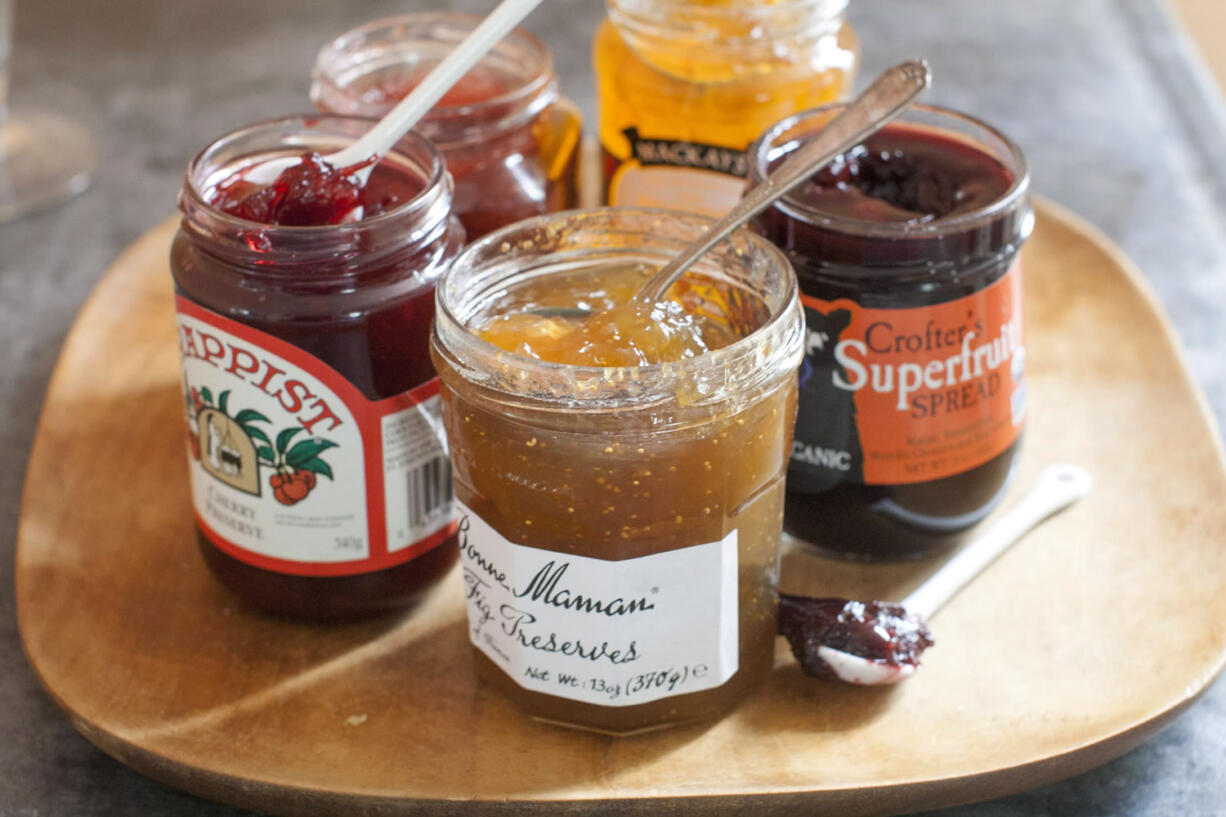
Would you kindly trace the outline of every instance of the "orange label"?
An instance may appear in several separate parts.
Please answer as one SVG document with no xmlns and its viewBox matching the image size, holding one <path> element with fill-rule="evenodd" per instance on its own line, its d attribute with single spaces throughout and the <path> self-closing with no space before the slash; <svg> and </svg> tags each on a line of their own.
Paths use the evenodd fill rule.
<svg viewBox="0 0 1226 817">
<path fill-rule="evenodd" d="M 845 481 L 881 485 L 923 482 L 963 473 L 999 455 L 1013 443 L 1020 432 L 1026 405 L 1022 311 L 1022 274 L 1016 263 L 1005 276 L 973 295 L 935 305 L 895 309 L 869 309 L 847 299 L 827 301 L 802 295 L 808 330 L 806 356 L 800 372 L 801 399 L 788 481 L 796 488 L 813 492 Z"/>
</svg>

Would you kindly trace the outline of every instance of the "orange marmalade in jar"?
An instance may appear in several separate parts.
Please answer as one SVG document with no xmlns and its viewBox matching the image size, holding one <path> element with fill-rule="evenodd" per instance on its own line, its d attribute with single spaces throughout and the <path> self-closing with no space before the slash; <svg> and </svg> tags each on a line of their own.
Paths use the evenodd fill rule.
<svg viewBox="0 0 1226 817">
<path fill-rule="evenodd" d="M 767 126 L 785 116 L 847 96 L 858 64 L 858 40 L 844 18 L 847 0 L 607 0 L 608 15 L 594 39 L 594 56 L 607 202 L 615 205 L 656 206 L 720 216 L 741 197 L 747 173 L 745 150 Z"/>
<path fill-rule="evenodd" d="M 802 354 L 803 322 L 792 270 L 779 250 L 744 230 L 715 249 L 672 289 L 667 300 L 644 310 L 627 303 L 646 277 L 708 226 L 705 218 L 649 210 L 622 209 L 573 212 L 533 219 L 492 234 L 467 248 L 439 284 L 432 355 L 442 383 L 443 416 L 452 454 L 469 627 L 478 673 L 537 719 L 619 735 L 717 716 L 744 696 L 772 668 L 776 628 L 778 548 L 796 395 L 795 369 Z"/>
</svg>

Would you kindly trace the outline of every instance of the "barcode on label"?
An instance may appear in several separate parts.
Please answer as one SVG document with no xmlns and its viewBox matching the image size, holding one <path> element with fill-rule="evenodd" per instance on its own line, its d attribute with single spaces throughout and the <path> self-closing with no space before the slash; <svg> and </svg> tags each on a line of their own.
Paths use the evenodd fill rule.
<svg viewBox="0 0 1226 817">
<path fill-rule="evenodd" d="M 440 456 L 426 461 L 405 472 L 408 503 L 408 525 L 415 529 L 423 527 L 444 515 L 450 513 L 453 498 L 451 465 L 448 457 Z"/>
</svg>

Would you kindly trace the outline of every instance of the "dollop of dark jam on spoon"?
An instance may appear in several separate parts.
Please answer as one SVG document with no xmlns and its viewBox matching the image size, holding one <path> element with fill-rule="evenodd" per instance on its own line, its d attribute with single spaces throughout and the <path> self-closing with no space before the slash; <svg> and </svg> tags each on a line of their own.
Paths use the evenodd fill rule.
<svg viewBox="0 0 1226 817">
<path fill-rule="evenodd" d="M 843 680 L 820 654 L 820 647 L 826 647 L 892 668 L 917 668 L 922 652 L 935 643 L 925 622 L 901 606 L 880 602 L 863 602 L 839 598 L 810 598 L 781 594 L 778 632 L 786 637 L 797 660 L 806 674 L 833 680 Z"/>
<path fill-rule="evenodd" d="M 339 168 L 327 162 L 317 153 L 304 153 L 300 162 L 287 168 L 268 186 L 249 183 L 241 173 L 219 185 L 210 200 L 212 205 L 232 216 L 264 224 L 283 226 L 325 226 L 356 220 L 355 213 L 366 219 L 384 212 L 413 197 L 414 192 L 397 189 L 404 185 L 390 184 L 379 176 L 377 166 L 365 186 L 353 177 L 354 173 L 373 162 L 375 158 L 347 167 Z"/>
</svg>

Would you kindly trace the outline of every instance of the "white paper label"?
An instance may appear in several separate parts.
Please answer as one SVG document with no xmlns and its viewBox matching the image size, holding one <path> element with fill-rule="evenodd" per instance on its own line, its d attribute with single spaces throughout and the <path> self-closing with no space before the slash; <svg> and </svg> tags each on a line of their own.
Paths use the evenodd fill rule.
<svg viewBox="0 0 1226 817">
<path fill-rule="evenodd" d="M 745 179 L 730 175 L 692 168 L 660 166 L 642 167 L 631 162 L 621 167 L 610 186 L 609 200 L 611 205 L 666 208 L 719 217 L 728 212 L 741 198 L 746 186 Z"/>
<path fill-rule="evenodd" d="M 509 542 L 467 507 L 457 502 L 470 639 L 474 645 L 524 689 L 605 706 L 629 706 L 718 687 L 738 670 L 738 568 L 737 531 L 730 532 L 723 540 L 621 561 L 610 561 L 555 552 Z"/>
<path fill-rule="evenodd" d="M 388 550 L 393 553 L 416 544 L 451 523 L 454 518 L 452 476 L 445 434 L 441 420 L 441 400 L 437 394 L 422 402 L 381 418 L 385 479 Z"/>
</svg>

